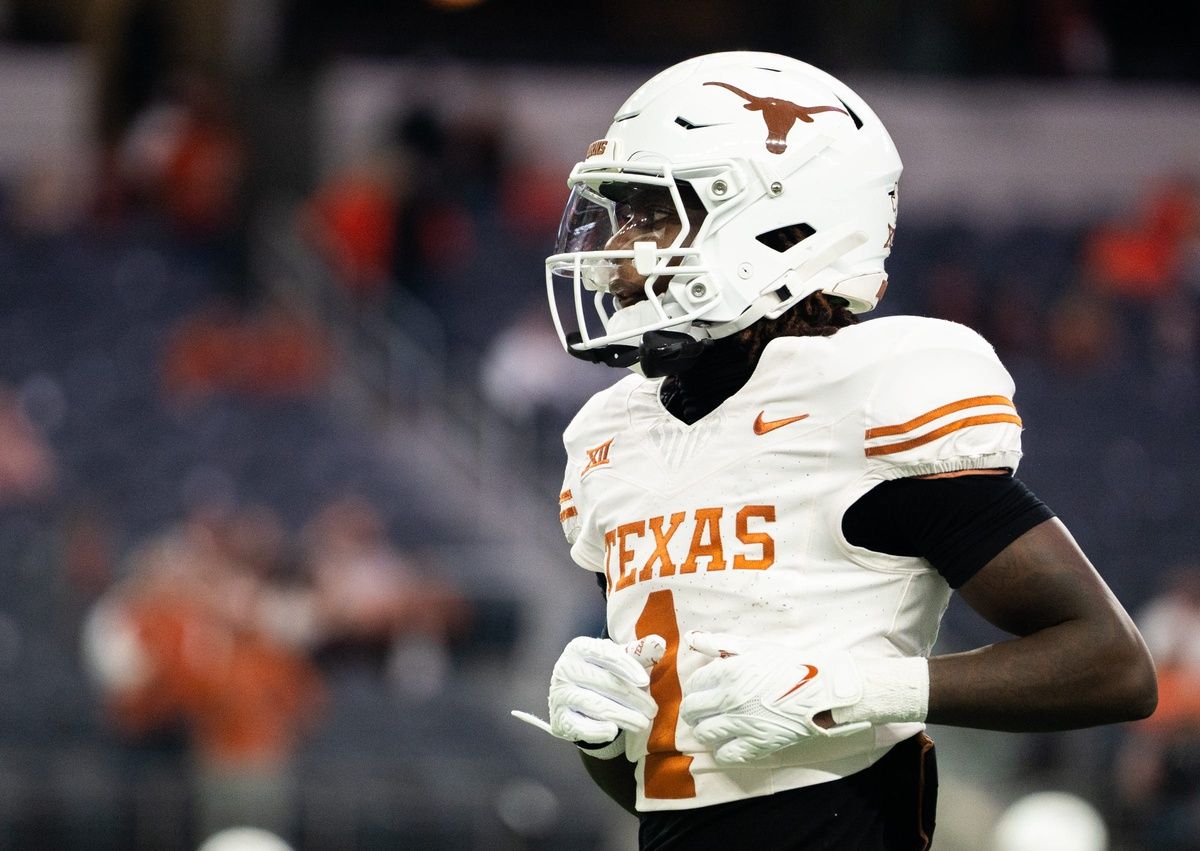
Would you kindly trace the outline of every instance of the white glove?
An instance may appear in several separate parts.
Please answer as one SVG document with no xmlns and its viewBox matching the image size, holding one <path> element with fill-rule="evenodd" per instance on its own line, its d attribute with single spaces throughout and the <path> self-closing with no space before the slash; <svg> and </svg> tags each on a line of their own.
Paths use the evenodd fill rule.
<svg viewBox="0 0 1200 851">
<path fill-rule="evenodd" d="M 621 646 L 609 639 L 577 637 L 568 644 L 554 666 L 548 698 L 550 723 L 520 710 L 511 711 L 514 716 L 559 738 L 578 743 L 614 743 L 624 731 L 647 733 L 658 706 L 649 693 L 649 670 L 665 653 L 666 641 L 658 635 L 650 635 Z M 599 758 L 609 758 L 624 748 L 608 747 L 601 749 L 586 749 L 588 753 Z"/>
<path fill-rule="evenodd" d="M 885 665 L 871 665 L 872 670 L 888 671 L 891 662 L 903 666 L 902 676 L 919 682 L 903 684 L 902 693 L 911 695 L 910 703 L 920 703 L 920 676 L 924 674 L 924 703 L 919 706 L 899 706 L 893 698 L 897 688 L 884 676 L 878 684 L 866 682 L 855 660 L 846 652 L 806 654 L 791 647 L 722 634 L 691 632 L 685 638 L 691 648 L 713 659 L 693 674 L 686 682 L 679 714 L 701 743 L 713 749 L 715 761 L 724 764 L 739 764 L 758 759 L 811 737 L 835 737 L 853 734 L 885 721 L 923 719 L 927 707 L 928 683 L 926 659 L 881 660 Z M 831 710 L 836 725 L 826 728 L 816 723 L 813 716 Z M 920 718 L 893 717 L 920 713 Z"/>
</svg>

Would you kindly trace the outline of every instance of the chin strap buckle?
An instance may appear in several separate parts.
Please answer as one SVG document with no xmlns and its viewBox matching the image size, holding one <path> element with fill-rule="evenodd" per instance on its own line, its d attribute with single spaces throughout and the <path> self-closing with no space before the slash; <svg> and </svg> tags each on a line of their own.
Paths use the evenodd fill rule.
<svg viewBox="0 0 1200 851">
<path fill-rule="evenodd" d="M 704 351 L 715 342 L 707 338 L 698 340 L 686 333 L 660 330 L 647 332 L 638 347 L 613 345 L 589 349 L 577 349 L 582 342 L 582 336 L 578 331 L 566 334 L 569 354 L 579 359 L 616 368 L 631 368 L 638 364 L 638 371 L 649 378 L 677 375 L 689 370 Z"/>
<path fill-rule="evenodd" d="M 613 345 L 590 349 L 580 349 L 576 347 L 582 343 L 582 336 L 580 332 L 571 332 L 566 335 L 567 349 L 572 356 L 582 360 L 594 363 L 601 363 L 614 368 L 626 368 L 631 367 L 639 361 L 639 348 L 632 346 L 623 346 Z"/>
<path fill-rule="evenodd" d="M 708 338 L 698 340 L 687 333 L 660 330 L 648 332 L 644 335 L 638 351 L 643 374 L 651 378 L 677 375 L 689 370 L 704 351 L 710 347 L 714 341 Z"/>
</svg>

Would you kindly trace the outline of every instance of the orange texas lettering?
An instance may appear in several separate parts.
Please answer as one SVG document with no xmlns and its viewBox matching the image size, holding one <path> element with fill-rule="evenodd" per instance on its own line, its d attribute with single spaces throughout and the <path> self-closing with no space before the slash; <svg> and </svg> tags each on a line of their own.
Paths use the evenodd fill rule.
<svg viewBox="0 0 1200 851">
<path fill-rule="evenodd" d="M 704 507 L 625 522 L 605 532 L 605 572 L 609 592 L 620 591 L 637 583 L 659 578 L 725 570 L 763 570 L 771 567 L 775 560 L 775 540 L 770 531 L 777 518 L 775 505 L 746 505 L 736 509 L 726 506 Z"/>
</svg>

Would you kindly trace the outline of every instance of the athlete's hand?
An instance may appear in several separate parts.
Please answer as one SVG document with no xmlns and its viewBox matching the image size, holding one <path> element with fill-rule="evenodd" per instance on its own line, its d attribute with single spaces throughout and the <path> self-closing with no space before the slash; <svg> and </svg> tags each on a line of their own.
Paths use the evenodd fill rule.
<svg viewBox="0 0 1200 851">
<path fill-rule="evenodd" d="M 658 707 L 649 692 L 649 670 L 664 654 L 666 641 L 658 635 L 651 635 L 622 646 L 609 639 L 577 637 L 567 645 L 554 667 L 548 698 L 550 721 L 546 722 L 527 713 L 514 710 L 513 715 L 558 737 L 569 741 L 596 744 L 611 742 L 623 731 L 642 733 L 648 731 Z"/>
<path fill-rule="evenodd" d="M 825 726 L 816 720 L 817 715 L 857 704 L 863 696 L 863 682 L 856 664 L 847 652 L 807 654 L 794 648 L 725 634 L 690 631 L 685 638 L 690 648 L 713 659 L 689 677 L 685 685 L 679 714 L 701 743 L 712 749 L 717 763 L 738 764 L 756 760 L 808 738 L 849 735 L 871 727 L 868 721 L 834 724 L 824 716 Z"/>
</svg>

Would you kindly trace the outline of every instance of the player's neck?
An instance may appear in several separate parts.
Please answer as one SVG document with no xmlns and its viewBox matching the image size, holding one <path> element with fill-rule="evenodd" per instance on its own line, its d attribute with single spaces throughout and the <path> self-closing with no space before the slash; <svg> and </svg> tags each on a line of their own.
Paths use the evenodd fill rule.
<svg viewBox="0 0 1200 851">
<path fill-rule="evenodd" d="M 753 365 L 743 344 L 735 336 L 719 340 L 699 357 L 693 367 L 683 374 L 669 378 L 664 382 L 661 393 L 664 405 L 671 414 L 691 425 L 714 410 L 746 384 L 753 371 Z"/>
</svg>

